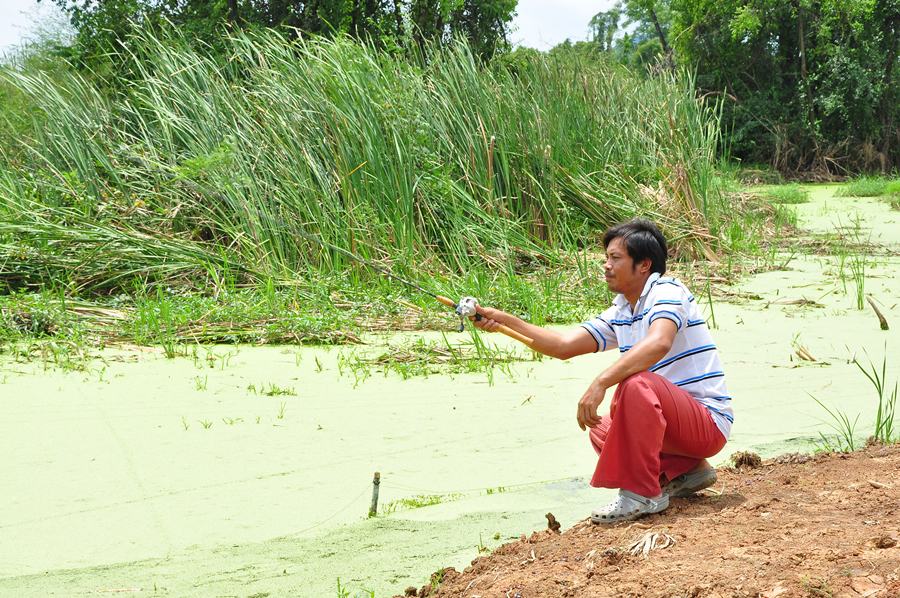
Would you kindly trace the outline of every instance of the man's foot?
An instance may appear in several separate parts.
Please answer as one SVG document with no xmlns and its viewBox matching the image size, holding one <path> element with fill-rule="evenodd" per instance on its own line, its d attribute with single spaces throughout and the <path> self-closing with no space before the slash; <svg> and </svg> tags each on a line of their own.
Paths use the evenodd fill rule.
<svg viewBox="0 0 900 598">
<path fill-rule="evenodd" d="M 669 497 L 665 493 L 653 498 L 647 498 L 626 490 L 619 490 L 618 497 L 607 505 L 593 511 L 591 517 L 592 522 L 596 524 L 609 524 L 634 519 L 647 514 L 657 513 L 667 509 L 669 502 Z"/>
<path fill-rule="evenodd" d="M 662 489 L 663 494 L 673 498 L 688 497 L 716 483 L 717 477 L 715 469 L 704 459 L 698 466 L 691 471 L 676 477 L 665 485 Z"/>
</svg>

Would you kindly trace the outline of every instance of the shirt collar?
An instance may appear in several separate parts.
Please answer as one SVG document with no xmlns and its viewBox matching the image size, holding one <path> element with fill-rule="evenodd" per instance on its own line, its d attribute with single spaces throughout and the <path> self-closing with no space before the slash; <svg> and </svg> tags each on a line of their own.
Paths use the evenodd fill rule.
<svg viewBox="0 0 900 598">
<path fill-rule="evenodd" d="M 639 301 L 647 295 L 652 287 L 661 276 L 659 272 L 653 272 L 647 280 L 640 296 Z M 623 308 L 630 305 L 628 301 L 623 294 L 619 293 L 613 300 L 613 304 L 620 308 Z"/>
</svg>

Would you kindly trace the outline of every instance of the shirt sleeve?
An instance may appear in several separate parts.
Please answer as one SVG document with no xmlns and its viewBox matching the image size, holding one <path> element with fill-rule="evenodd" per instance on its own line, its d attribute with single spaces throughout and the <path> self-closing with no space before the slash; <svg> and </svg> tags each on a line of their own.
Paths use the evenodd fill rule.
<svg viewBox="0 0 900 598">
<path fill-rule="evenodd" d="M 649 309 L 647 316 L 648 327 L 656 320 L 662 318 L 668 319 L 676 324 L 678 331 L 682 330 L 688 322 L 688 316 L 690 312 L 690 304 L 693 299 L 688 290 L 683 285 L 672 282 L 655 284 L 648 298 Z"/>
<path fill-rule="evenodd" d="M 613 306 L 594 318 L 581 324 L 582 327 L 589 332 L 597 344 L 597 351 L 605 351 L 617 347 L 618 343 L 615 331 L 611 323 L 615 312 L 615 307 Z"/>
</svg>

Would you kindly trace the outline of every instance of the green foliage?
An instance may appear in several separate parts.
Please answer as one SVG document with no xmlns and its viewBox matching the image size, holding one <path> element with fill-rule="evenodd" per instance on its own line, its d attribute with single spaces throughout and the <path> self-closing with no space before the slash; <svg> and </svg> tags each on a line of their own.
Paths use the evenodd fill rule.
<svg viewBox="0 0 900 598">
<path fill-rule="evenodd" d="M 60 302 L 58 293 L 44 292 L 39 294 L 14 294 L 10 296 L 0 296 L 0 341 L 14 341 L 24 338 L 46 338 L 55 337 L 63 339 L 78 339 L 84 334 L 75 317 L 67 311 L 65 302 Z"/>
<path fill-rule="evenodd" d="M 486 372 L 489 383 L 493 383 L 494 369 L 498 370 L 509 378 L 514 376 L 509 364 L 517 362 L 533 361 L 538 358 L 536 353 L 525 354 L 517 349 L 505 349 L 501 347 L 486 345 L 478 335 L 473 335 L 471 342 L 450 342 L 445 335 L 443 342 L 427 341 L 422 339 L 391 345 L 376 354 L 368 351 L 353 349 L 341 353 L 337 361 L 340 375 L 352 375 L 357 385 L 365 381 L 375 370 L 386 376 L 390 373 L 395 373 L 405 380 L 413 377 L 437 374 L 453 374 Z"/>
<path fill-rule="evenodd" d="M 416 509 L 457 500 L 462 497 L 462 493 L 448 493 L 444 494 L 426 494 L 398 499 L 385 504 L 382 508 L 382 515 L 388 515 L 398 511 Z"/>
<path fill-rule="evenodd" d="M 828 414 L 830 421 L 826 422 L 835 433 L 833 436 L 827 436 L 820 432 L 820 445 L 822 449 L 831 452 L 852 452 L 856 450 L 856 428 L 860 415 L 859 414 L 851 421 L 848 415 L 844 412 L 836 408 L 830 408 L 818 399 L 810 395 L 817 404 Z"/>
<path fill-rule="evenodd" d="M 891 444 L 900 441 L 895 425 L 898 403 L 898 382 L 891 389 L 887 377 L 887 345 L 880 369 L 871 359 L 867 365 L 863 365 L 855 356 L 851 361 L 872 384 L 877 396 L 877 401 L 873 433 L 870 440 L 883 444 Z M 857 448 L 856 428 L 859 418 L 859 414 L 851 421 L 846 413 L 837 408 L 831 409 L 813 396 L 815 402 L 826 411 L 831 421 L 826 423 L 837 433 L 831 437 L 820 433 L 820 447 L 827 451 L 848 452 Z"/>
<path fill-rule="evenodd" d="M 423 263 L 438 276 L 453 277 L 508 265 L 510 274 L 561 263 L 560 250 L 581 249 L 595 230 L 640 213 L 658 219 L 681 255 L 706 255 L 732 213 L 726 205 L 714 167 L 719 132 L 715 107 L 694 98 L 691 78 L 673 74 L 645 80 L 614 67 L 573 56 L 525 56 L 516 64 L 481 65 L 462 41 L 433 54 L 427 64 L 411 62 L 347 39 L 298 41 L 270 32 L 229 37 L 227 64 L 189 48 L 178 38 L 158 38 L 151 32 L 135 38 L 119 58 L 135 76 L 130 84 L 114 94 L 76 72 L 0 71 L 0 81 L 28 101 L 41 120 L 18 135 L 0 157 L 0 253 L 6 266 L 0 279 L 8 288 L 32 288 L 52 282 L 74 293 L 130 293 L 134 285 L 217 291 L 238 284 L 292 284 L 314 272 L 347 271 L 355 281 L 373 276 L 340 256 L 301 239 L 294 231 L 307 232 L 368 259 L 389 259 L 398 274 L 420 275 Z"/>
<path fill-rule="evenodd" d="M 384 48 L 399 50 L 425 50 L 428 44 L 447 44 L 456 36 L 464 37 L 478 56 L 488 58 L 507 47 L 508 25 L 514 14 L 517 0 L 291 0 L 184 0 L 179 2 L 150 0 L 51 0 L 66 12 L 78 34 L 72 50 L 79 63 L 112 73 L 121 44 L 129 42 L 131 22 L 143 28 L 166 29 L 174 25 L 189 39 L 221 53 L 227 50 L 226 31 L 276 28 L 294 35 L 331 37 L 346 34 Z"/>
<path fill-rule="evenodd" d="M 830 172 L 844 168 L 885 170 L 897 163 L 898 84 L 900 69 L 896 57 L 900 35 L 900 2 L 889 0 L 838 2 L 831 0 L 807 0 L 798 3 L 740 0 L 721 2 L 709 0 L 672 0 L 673 35 L 679 60 L 689 61 L 697 67 L 699 89 L 731 94 L 732 100 L 725 104 L 725 118 L 734 125 L 731 147 L 734 155 L 751 161 L 768 161 L 781 170 L 818 170 Z"/>
<path fill-rule="evenodd" d="M 896 441 L 900 441 L 900 435 L 896 435 L 894 425 L 897 413 L 898 383 L 894 384 L 893 391 L 889 390 L 889 384 L 887 380 L 887 349 L 885 345 L 885 352 L 880 369 L 870 360 L 867 367 L 860 363 L 858 359 L 854 358 L 853 362 L 873 385 L 877 395 L 877 408 L 873 438 L 883 444 L 889 444 Z"/>
<path fill-rule="evenodd" d="M 620 0 L 611 10 L 597 14 L 591 22 L 595 46 L 622 63 L 638 67 L 682 65 L 697 69 L 697 92 L 728 98 L 723 107 L 730 154 L 746 162 L 769 163 L 782 171 L 812 170 L 835 174 L 855 170 L 886 172 L 900 163 L 898 127 L 900 120 L 900 0 L 801 0 L 789 3 L 767 0 Z"/>
<path fill-rule="evenodd" d="M 766 198 L 775 203 L 786 204 L 794 204 L 805 203 L 809 201 L 809 194 L 808 190 L 798 185 L 784 185 L 769 188 L 765 193 Z"/>
<path fill-rule="evenodd" d="M 879 177 L 861 176 L 852 180 L 840 189 L 837 194 L 842 196 L 861 197 L 876 197 L 886 194 L 889 179 Z"/>
<path fill-rule="evenodd" d="M 670 0 L 620 0 L 610 10 L 597 13 L 589 23 L 592 39 L 591 44 L 598 50 L 612 56 L 620 63 L 639 70 L 646 70 L 658 66 L 671 67 L 673 63 L 671 48 L 669 41 L 672 19 Z"/>
<path fill-rule="evenodd" d="M 896 210 L 900 208 L 900 180 L 896 180 L 888 183 L 885 187 L 884 194 L 891 207 Z"/>
</svg>

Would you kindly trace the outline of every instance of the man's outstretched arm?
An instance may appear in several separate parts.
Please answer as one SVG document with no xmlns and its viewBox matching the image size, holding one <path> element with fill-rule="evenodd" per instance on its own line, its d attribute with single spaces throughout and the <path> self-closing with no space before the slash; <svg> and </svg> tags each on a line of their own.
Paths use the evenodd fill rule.
<svg viewBox="0 0 900 598">
<path fill-rule="evenodd" d="M 543 354 L 560 359 L 566 359 L 579 355 L 594 352 L 597 347 L 596 342 L 586 330 L 580 327 L 569 331 L 561 332 L 544 328 L 528 323 L 517 317 L 504 311 L 480 305 L 476 307 L 477 313 L 481 315 L 482 319 L 475 322 L 475 326 L 486 331 L 495 332 L 501 324 L 534 340 L 530 348 Z"/>
</svg>

